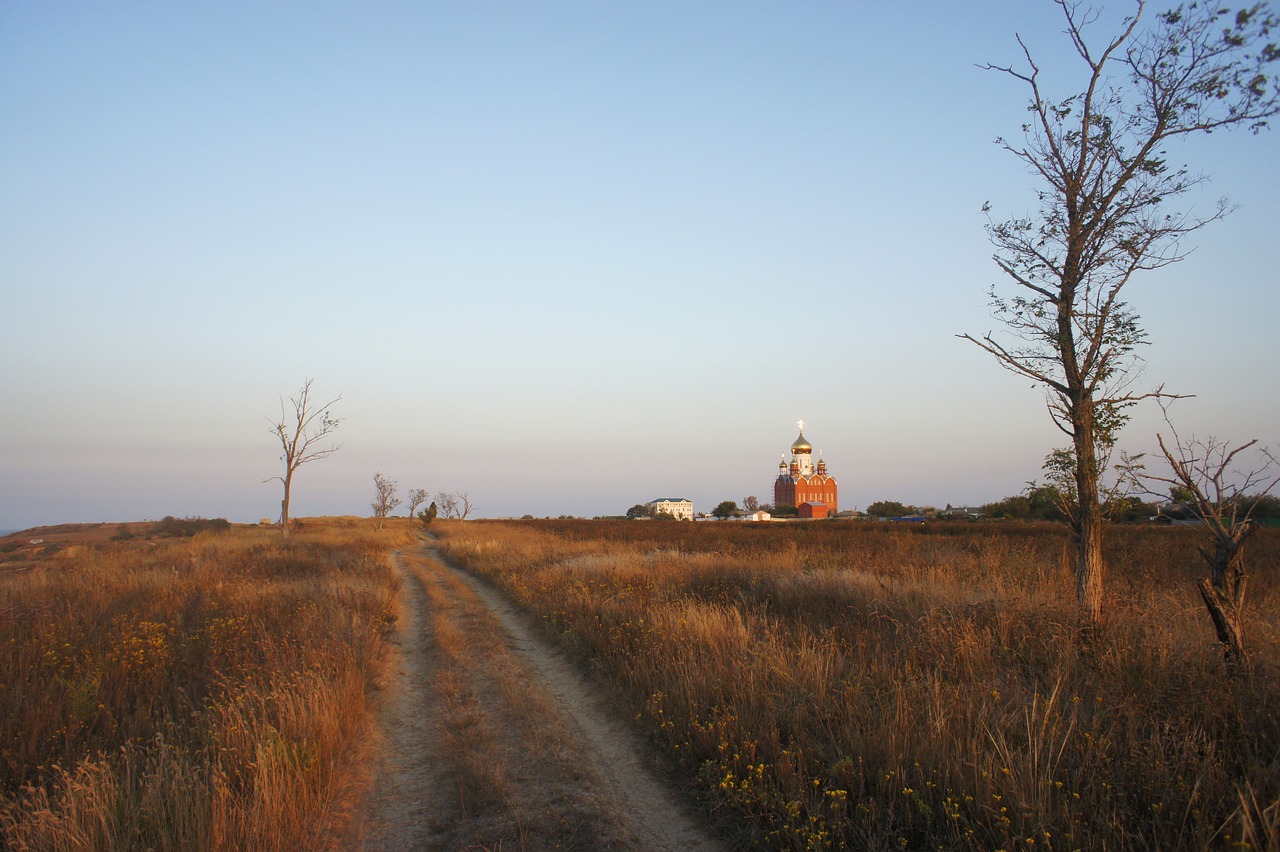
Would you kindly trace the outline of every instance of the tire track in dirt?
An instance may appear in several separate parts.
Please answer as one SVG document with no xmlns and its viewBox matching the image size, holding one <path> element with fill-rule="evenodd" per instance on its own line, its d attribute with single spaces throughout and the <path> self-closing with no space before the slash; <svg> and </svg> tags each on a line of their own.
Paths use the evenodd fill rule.
<svg viewBox="0 0 1280 852">
<path fill-rule="evenodd" d="M 372 791 L 354 844 L 364 849 L 545 849 L 718 850 L 722 847 L 696 817 L 651 773 L 633 734 L 570 663 L 536 635 L 527 620 L 499 593 L 425 546 L 395 557 L 402 580 L 399 659 L 396 677 L 385 692 L 381 711 L 382 748 Z"/>
<path fill-rule="evenodd" d="M 446 795 L 445 780 L 436 769 L 441 762 L 437 738 L 442 721 L 439 707 L 433 696 L 436 666 L 428 633 L 428 602 L 424 586 L 407 575 L 399 552 L 392 556 L 402 584 L 394 672 L 383 691 L 379 711 L 378 759 L 366 808 L 367 817 L 358 824 L 350 846 L 371 850 L 432 849 L 432 838 L 436 833 L 437 805 Z"/>
</svg>

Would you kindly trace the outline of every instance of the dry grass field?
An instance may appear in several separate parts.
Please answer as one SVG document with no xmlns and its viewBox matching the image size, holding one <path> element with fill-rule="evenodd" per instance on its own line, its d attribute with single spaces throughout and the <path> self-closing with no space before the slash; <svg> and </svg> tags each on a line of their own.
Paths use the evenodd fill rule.
<svg viewBox="0 0 1280 852">
<path fill-rule="evenodd" d="M 164 536 L 156 524 L 63 526 L 0 540 L 0 844 L 9 849 L 311 849 L 335 847 L 363 782 L 358 772 L 370 723 L 367 697 L 386 656 L 385 640 L 395 616 L 397 586 L 387 552 L 408 538 L 407 527 L 372 533 L 367 522 L 350 519 L 306 524 L 286 542 L 276 529 L 243 527 Z"/>
<path fill-rule="evenodd" d="M 705 524 L 545 521 L 440 524 L 441 546 L 457 561 L 504 588 L 589 668 L 718 814 L 745 828 L 740 844 L 785 849 L 1280 849 L 1280 531 L 1262 530 L 1250 544 L 1250 637 L 1257 668 L 1249 681 L 1229 682 L 1193 579 L 1199 576 L 1196 530 L 1121 526 L 1110 532 L 1107 625 L 1087 656 L 1078 651 L 1073 591 L 1062 530 L 1053 527 L 966 525 L 913 528 L 874 524 Z"/>
<path fill-rule="evenodd" d="M 576 659 L 667 760 L 679 788 L 695 789 L 737 849 L 1280 849 L 1280 531 L 1262 530 L 1251 543 L 1249 623 L 1255 670 L 1250 680 L 1229 681 L 1193 581 L 1199 575 L 1196 530 L 1117 526 L 1109 537 L 1108 622 L 1087 656 L 1079 650 L 1072 583 L 1062 529 L 1029 525 L 758 524 L 537 521 L 436 523 L 440 549 L 506 591 Z M 406 521 L 375 532 L 367 520 L 307 521 L 288 541 L 268 527 L 185 529 L 179 524 L 64 526 L 0 540 L 0 847 L 12 849 L 341 849 L 367 790 L 374 687 L 386 680 L 393 626 L 407 617 L 392 551 L 422 546 Z M 453 753 L 445 736 L 441 761 L 468 765 L 483 754 Z M 448 609 L 422 591 L 424 624 Z M 467 715 L 441 700 L 442 732 Z M 497 706 L 467 705 L 468 713 L 497 717 Z M 479 641 L 454 652 L 495 656 Z M 438 671 L 428 694 L 450 686 Z"/>
</svg>

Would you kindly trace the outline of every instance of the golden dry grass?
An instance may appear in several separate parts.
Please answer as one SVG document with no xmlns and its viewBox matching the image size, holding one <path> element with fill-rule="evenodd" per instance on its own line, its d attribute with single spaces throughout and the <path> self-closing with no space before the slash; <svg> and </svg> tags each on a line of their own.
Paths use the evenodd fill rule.
<svg viewBox="0 0 1280 852">
<path fill-rule="evenodd" d="M 343 829 L 344 811 L 356 793 L 348 779 L 359 763 L 370 716 L 366 697 L 385 656 L 385 639 L 395 615 L 396 582 L 387 559 L 388 550 L 409 539 L 406 524 L 375 534 L 365 524 L 309 522 L 286 542 L 275 529 L 247 527 L 185 539 L 146 538 L 137 524 L 129 541 L 109 541 L 94 528 L 81 537 L 45 542 L 37 552 L 10 552 L 0 579 L 0 815 L 3 845 L 13 849 L 98 849 L 331 848 Z"/>
<path fill-rule="evenodd" d="M 749 829 L 742 841 L 768 848 L 1115 849 L 1277 848 L 1280 838 L 1280 535 L 1263 530 L 1251 545 L 1250 644 L 1259 663 L 1249 682 L 1229 683 L 1192 580 L 1199 573 L 1194 530 L 1115 528 L 1109 544 L 1108 623 L 1091 656 L 1079 654 L 1071 577 L 1064 567 L 1064 538 L 1053 527 L 960 525 L 933 529 L 833 524 L 788 525 L 534 522 L 442 524 L 443 544 L 454 558 L 499 583 L 598 673 L 719 811 L 735 813 Z"/>
</svg>

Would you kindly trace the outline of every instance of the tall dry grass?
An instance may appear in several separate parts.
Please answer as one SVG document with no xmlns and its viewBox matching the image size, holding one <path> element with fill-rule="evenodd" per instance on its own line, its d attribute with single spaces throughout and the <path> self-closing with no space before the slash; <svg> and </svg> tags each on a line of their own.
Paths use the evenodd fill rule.
<svg viewBox="0 0 1280 852">
<path fill-rule="evenodd" d="M 490 577 L 533 612 L 607 683 L 720 812 L 737 814 L 750 829 L 743 841 L 768 848 L 1127 849 L 1277 848 L 1280 820 L 1280 535 L 1264 531 L 1251 544 L 1250 643 L 1260 664 L 1251 681 L 1229 682 L 1192 579 L 1199 574 L 1194 530 L 1115 528 L 1110 539 L 1107 626 L 1089 657 L 1081 657 L 1075 637 L 1076 612 L 1063 535 L 1054 527 L 960 525 L 935 529 L 825 523 L 793 525 L 532 522 L 441 524 L 443 544 L 458 561 Z"/>
<path fill-rule="evenodd" d="M 27 572 L 0 574 L 0 808 L 0 836 L 10 849 L 101 849 L 328 848 L 336 844 L 350 794 L 349 770 L 357 760 L 370 719 L 365 697 L 384 657 L 397 586 L 386 554 L 408 531 L 374 534 L 354 526 L 310 523 L 286 542 L 269 529 L 242 528 L 185 539 L 155 539 L 66 547 L 45 555 Z"/>
</svg>

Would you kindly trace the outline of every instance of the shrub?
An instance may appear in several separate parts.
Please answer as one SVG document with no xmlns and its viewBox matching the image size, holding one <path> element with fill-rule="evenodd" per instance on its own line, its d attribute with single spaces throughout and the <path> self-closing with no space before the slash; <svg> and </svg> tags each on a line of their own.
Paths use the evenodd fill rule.
<svg viewBox="0 0 1280 852">
<path fill-rule="evenodd" d="M 191 537 L 201 532 L 221 533 L 231 528 L 229 523 L 225 518 L 207 519 L 199 517 L 190 517 L 179 519 L 172 516 L 165 516 L 162 520 L 156 523 L 153 529 L 153 534 L 164 537 Z"/>
</svg>

